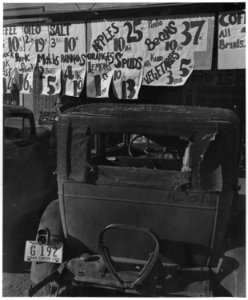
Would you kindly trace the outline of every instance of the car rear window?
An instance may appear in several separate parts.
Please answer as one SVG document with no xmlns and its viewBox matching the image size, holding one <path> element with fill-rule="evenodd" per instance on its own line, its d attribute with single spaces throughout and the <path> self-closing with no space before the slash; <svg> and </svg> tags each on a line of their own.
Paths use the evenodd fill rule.
<svg viewBox="0 0 248 300">
<path fill-rule="evenodd" d="M 4 138 L 6 142 L 11 141 L 26 141 L 30 140 L 31 136 L 31 123 L 29 118 L 25 116 L 9 116 L 4 118 Z"/>
</svg>

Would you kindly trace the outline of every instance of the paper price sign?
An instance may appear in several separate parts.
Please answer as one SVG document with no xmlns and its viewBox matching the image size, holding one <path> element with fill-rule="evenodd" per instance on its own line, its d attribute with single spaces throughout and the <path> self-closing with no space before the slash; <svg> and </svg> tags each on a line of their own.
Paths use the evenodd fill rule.
<svg viewBox="0 0 248 300">
<path fill-rule="evenodd" d="M 108 97 L 109 93 L 109 89 L 110 85 L 113 75 L 113 71 L 108 71 L 110 72 L 94 72 L 94 74 L 91 73 L 87 74 L 87 96 L 91 98 L 103 98 Z"/>
<path fill-rule="evenodd" d="M 245 31 L 246 33 L 245 14 L 244 10 L 237 12 L 225 12 L 220 14 L 219 18 L 218 43 L 218 69 L 244 69 L 246 66 L 245 60 L 246 44 L 246 38 Z"/>
<path fill-rule="evenodd" d="M 24 45 L 22 31 L 22 27 L 18 26 L 7 26 L 3 28 L 3 31 L 4 53 L 17 53 L 20 51 L 24 51 Z"/>
<path fill-rule="evenodd" d="M 145 39 L 146 52 L 143 82 L 144 85 L 167 86 L 177 86 L 184 85 L 190 75 L 197 64 L 195 57 L 196 54 L 207 52 L 207 43 L 209 35 L 209 21 L 213 21 L 213 18 L 207 17 L 197 17 L 195 18 L 185 18 L 156 20 L 148 22 L 148 34 Z"/>
<path fill-rule="evenodd" d="M 126 75 L 126 70 L 118 71 L 115 70 L 114 77 L 114 91 L 117 98 L 122 99 L 138 99 L 138 95 L 140 87 L 141 87 L 142 77 L 143 73 L 135 71 L 133 71 L 131 75 L 129 71 Z M 122 76 L 119 75 L 121 74 Z"/>
<path fill-rule="evenodd" d="M 42 71 L 42 95 L 52 96 L 53 95 L 59 94 L 61 90 L 61 69 L 45 68 L 43 68 Z"/>
<path fill-rule="evenodd" d="M 108 93 L 111 82 L 113 79 L 114 91 L 118 98 L 129 99 L 136 99 L 141 85 L 140 74 L 143 74 L 143 60 L 144 52 L 139 44 L 143 37 L 143 33 L 141 29 L 142 25 L 142 21 L 116 21 L 102 23 L 98 22 L 88 24 L 89 33 L 88 38 L 90 39 L 89 43 L 89 47 L 87 55 L 87 96 L 94 95 L 97 97 L 108 97 Z M 100 87 L 96 83 L 97 92 L 92 89 L 94 89 L 93 78 L 98 79 L 98 83 L 104 84 L 104 88 Z M 104 79 L 105 74 L 107 74 L 107 79 Z"/>
<path fill-rule="evenodd" d="M 63 90 L 63 94 L 66 95 L 75 97 L 79 97 L 83 89 L 85 77 L 85 69 L 83 68 L 79 69 L 73 68 L 69 65 L 66 69 L 62 71 L 62 75 L 63 81 L 62 80 Z"/>
<path fill-rule="evenodd" d="M 56 95 L 62 91 L 64 95 L 79 97 L 84 85 L 85 75 L 87 79 L 87 97 L 108 97 L 111 84 L 118 98 L 127 99 L 137 99 L 141 85 L 160 86 L 177 86 L 185 84 L 194 69 L 211 69 L 213 39 L 214 17 L 210 16 L 198 16 L 192 17 L 182 16 L 163 19 L 150 19 L 120 20 L 100 22 L 91 22 L 87 24 L 87 37 L 84 23 L 73 24 L 63 23 L 44 25 L 38 25 L 10 26 L 4 27 L 4 48 L 3 72 L 5 91 L 10 91 L 14 80 L 18 82 L 22 93 L 32 93 L 32 85 L 34 68 L 36 64 L 42 72 L 42 95 Z M 234 16 L 230 16 L 230 23 L 234 21 Z M 10 76 L 15 71 L 19 76 Z"/>
<path fill-rule="evenodd" d="M 30 94 L 31 90 L 32 92 L 33 86 L 33 72 L 28 72 L 30 73 L 23 73 L 19 75 L 20 80 L 21 92 L 21 93 L 26 94 Z"/>
<path fill-rule="evenodd" d="M 63 94 L 70 96 L 79 97 L 83 89 L 84 83 L 86 65 L 85 52 L 85 24 L 51 24 L 48 29 L 50 41 L 49 57 L 51 58 L 49 64 L 51 66 L 55 68 L 62 68 L 62 86 Z"/>
<path fill-rule="evenodd" d="M 183 85 L 194 69 L 201 68 L 206 69 L 211 67 L 211 61 L 214 17 L 202 17 L 186 17 L 165 19 L 143 20 L 116 21 L 110 22 L 94 22 L 88 24 L 88 34 L 89 46 L 87 50 L 87 76 L 93 78 L 97 74 L 108 73 L 113 70 L 113 85 L 118 98 L 129 99 L 134 99 L 138 97 L 138 92 L 141 85 L 164 86 L 176 86 Z M 87 94 L 102 97 L 103 95 L 93 91 L 93 87 L 92 80 L 87 80 Z M 99 87 L 95 85 L 99 92 Z"/>
<path fill-rule="evenodd" d="M 12 88 L 15 81 L 16 73 L 17 72 L 16 67 L 17 62 L 18 64 L 19 58 L 19 51 L 23 53 L 24 47 L 22 36 L 22 29 L 21 27 L 13 26 L 8 26 L 3 28 L 3 89 L 4 93 L 11 93 Z"/>
<path fill-rule="evenodd" d="M 5 92 L 10 92 L 12 84 L 15 80 L 22 93 L 28 93 L 32 92 L 34 67 L 37 65 L 43 74 L 42 81 L 42 95 L 54 95 L 60 93 L 61 89 L 61 76 L 61 69 L 66 70 L 70 65 L 75 72 L 75 77 L 70 84 L 70 79 L 66 81 L 66 85 L 63 89 L 67 95 L 79 96 L 83 88 L 86 68 L 86 48 L 85 23 L 72 24 L 56 23 L 58 24 L 42 25 L 37 24 L 35 25 L 13 26 L 4 27 L 3 50 L 4 48 L 4 62 L 3 75 L 5 79 Z M 16 74 L 13 79 L 9 74 L 15 70 Z"/>
<path fill-rule="evenodd" d="M 3 79 L 3 92 L 7 94 L 10 94 L 13 86 L 13 83 L 14 79 L 12 75 L 11 77 L 11 73 L 9 76 L 4 76 Z"/>
</svg>

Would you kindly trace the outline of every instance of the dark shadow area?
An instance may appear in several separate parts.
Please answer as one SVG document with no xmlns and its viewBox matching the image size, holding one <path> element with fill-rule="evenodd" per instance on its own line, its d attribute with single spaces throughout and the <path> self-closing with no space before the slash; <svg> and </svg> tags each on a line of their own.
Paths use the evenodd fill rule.
<svg viewBox="0 0 248 300">
<path fill-rule="evenodd" d="M 12 197 L 8 192 L 4 193 L 3 216 L 3 228 L 2 232 L 3 252 L 2 260 L 3 264 L 3 272 L 12 273 L 25 273 L 30 272 L 30 263 L 24 262 L 24 258 L 25 244 L 26 240 L 35 240 L 38 227 L 43 212 L 47 205 L 57 197 L 57 190 L 54 182 L 51 189 L 43 190 L 39 193 L 35 186 L 29 189 L 29 191 L 21 194 L 17 192 L 15 196 L 12 192 Z M 16 201 L 14 197 L 18 198 Z"/>
<path fill-rule="evenodd" d="M 14 218 L 7 223 L 3 225 L 3 257 L 2 255 L 3 263 L 3 272 L 10 273 L 29 273 L 30 271 L 31 264 L 24 262 L 24 256 L 25 244 L 26 240 L 35 240 L 36 235 L 36 231 L 42 214 L 38 214 L 35 216 L 27 216 L 17 222 L 16 223 Z"/>
</svg>

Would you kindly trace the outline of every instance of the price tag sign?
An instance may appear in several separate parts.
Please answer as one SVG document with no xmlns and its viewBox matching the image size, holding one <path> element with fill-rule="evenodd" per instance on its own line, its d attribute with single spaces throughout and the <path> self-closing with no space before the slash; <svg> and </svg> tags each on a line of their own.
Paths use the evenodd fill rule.
<svg viewBox="0 0 248 300">
<path fill-rule="evenodd" d="M 15 82 L 15 80 L 17 73 L 17 64 L 20 62 L 19 53 L 24 51 L 24 45 L 22 37 L 22 28 L 17 26 L 7 26 L 3 28 L 3 92 L 6 93 L 11 93 L 11 91 Z"/>
<path fill-rule="evenodd" d="M 3 92 L 7 94 L 10 94 L 13 87 L 13 83 L 14 79 L 12 75 L 11 76 L 11 71 L 9 70 L 5 70 L 6 73 L 7 71 L 9 75 L 7 75 L 3 76 Z"/>
<path fill-rule="evenodd" d="M 114 82 L 114 91 L 118 99 L 138 99 L 138 95 L 140 87 L 141 87 L 143 73 L 136 71 L 138 70 L 133 70 L 131 74 L 131 72 L 126 72 L 126 70 L 122 70 L 122 77 L 121 75 L 118 79 L 118 72 L 115 73 Z"/>
<path fill-rule="evenodd" d="M 100 71 L 92 73 L 88 73 L 87 76 L 87 96 L 91 98 L 107 98 L 109 94 L 109 89 L 110 85 L 113 75 L 114 71 L 112 70 L 108 72 L 100 72 Z"/>
<path fill-rule="evenodd" d="M 148 24 L 148 36 L 146 36 L 145 43 L 146 54 L 143 81 L 142 85 L 163 86 L 183 86 L 194 69 L 198 69 L 198 64 L 200 64 L 202 69 L 211 68 L 211 57 L 212 51 L 211 46 L 213 39 L 213 29 L 214 17 L 202 17 L 190 17 L 174 18 L 151 20 Z"/>
<path fill-rule="evenodd" d="M 70 96 L 79 97 L 83 89 L 86 70 L 86 63 L 85 24 L 80 23 L 78 24 L 62 24 L 58 23 L 49 25 L 48 28 L 50 43 L 49 55 L 51 60 L 49 66 L 56 69 L 61 67 L 62 82 L 62 86 L 63 94 Z M 61 92 L 58 88 L 55 93 Z"/>
<path fill-rule="evenodd" d="M 30 94 L 33 88 L 33 71 L 29 71 L 31 72 L 27 72 L 21 73 L 19 75 L 20 85 L 20 89 L 21 93 L 26 94 Z"/>
<path fill-rule="evenodd" d="M 84 86 L 85 74 L 85 68 L 73 68 L 69 65 L 66 69 L 62 71 L 62 76 L 63 82 L 62 80 L 63 94 L 66 95 L 75 97 L 79 97 L 82 91 Z"/>
<path fill-rule="evenodd" d="M 41 69 L 41 66 L 40 68 L 42 71 L 42 95 L 52 96 L 53 95 L 59 94 L 61 90 L 61 69 L 57 68 L 46 68 L 46 67 Z"/>
<path fill-rule="evenodd" d="M 113 71 L 113 84 L 114 90 L 118 98 L 127 99 L 136 99 L 141 85 L 160 86 L 179 86 L 184 84 L 194 69 L 211 69 L 211 64 L 213 39 L 214 17 L 210 16 L 190 17 L 183 16 L 177 18 L 138 20 L 103 22 L 94 22 L 87 24 L 88 39 L 89 43 L 87 58 L 88 67 L 87 74 L 91 79 L 87 81 L 87 94 L 101 97 L 106 96 L 107 87 L 103 91 L 97 84 L 93 85 L 93 77 L 99 81 L 102 85 L 102 75 Z M 95 85 L 97 92 L 92 91 Z"/>
<path fill-rule="evenodd" d="M 246 55 L 246 24 L 245 11 L 239 11 L 237 12 L 224 12 L 219 15 L 218 24 L 219 31 L 218 32 L 218 69 L 244 69 L 246 66 L 245 53 Z"/>
<path fill-rule="evenodd" d="M 55 23 L 47 25 L 38 25 L 10 26 L 4 27 L 4 34 L 3 38 L 4 46 L 3 72 L 4 82 L 4 92 L 10 92 L 13 82 L 17 82 L 22 93 L 31 93 L 33 88 L 33 73 L 36 65 L 42 73 L 42 95 L 56 95 L 62 91 L 64 95 L 79 97 L 83 89 L 86 76 L 88 97 L 109 97 L 109 90 L 112 82 L 113 91 L 119 99 L 137 99 L 141 85 L 154 86 L 179 86 L 185 84 L 194 69 L 211 69 L 212 59 L 214 16 L 180 16 L 182 17 L 158 18 L 91 22 L 87 23 L 87 38 L 86 36 L 86 23 L 71 24 L 67 23 Z M 219 20 L 220 24 L 234 23 L 240 25 L 243 17 L 231 15 L 225 15 Z M 221 40 L 219 45 L 220 51 L 225 46 Z M 243 36 L 239 38 L 239 45 L 244 45 L 241 40 Z M 224 35 L 223 30 L 218 35 Z M 15 76 L 9 75 L 15 73 Z"/>
<path fill-rule="evenodd" d="M 144 53 L 141 42 L 143 38 L 143 29 L 144 24 L 140 21 L 115 21 L 113 22 L 97 22 L 87 24 L 89 44 L 89 47 L 87 55 L 87 62 L 88 66 L 87 71 L 87 95 L 93 95 L 96 97 L 108 97 L 109 87 L 113 79 L 113 84 L 114 92 L 118 98 L 127 99 L 136 99 L 141 85 L 142 80 Z"/>
</svg>

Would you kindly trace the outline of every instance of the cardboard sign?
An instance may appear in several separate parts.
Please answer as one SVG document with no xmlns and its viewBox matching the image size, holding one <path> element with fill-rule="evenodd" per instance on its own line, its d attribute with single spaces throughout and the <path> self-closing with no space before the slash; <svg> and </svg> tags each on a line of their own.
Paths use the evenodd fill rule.
<svg viewBox="0 0 248 300">
<path fill-rule="evenodd" d="M 150 20 L 136 20 L 104 22 L 94 22 L 87 24 L 87 39 L 88 43 L 87 56 L 87 93 L 88 97 L 106 97 L 106 91 L 108 90 L 107 83 L 111 84 L 110 78 L 112 78 L 114 91 L 118 98 L 127 99 L 137 99 L 139 90 L 141 85 L 164 86 L 176 86 L 183 85 L 194 69 L 210 69 L 212 60 L 213 31 L 214 25 L 214 17 L 199 17 L 189 18 L 184 17 L 180 18 L 158 19 Z"/>
<path fill-rule="evenodd" d="M 218 69 L 242 69 L 246 67 L 245 60 L 245 30 L 246 32 L 245 23 L 245 14 L 244 10 L 239 12 L 227 12 L 219 14 L 218 25 L 219 25 L 218 32 Z"/>
</svg>

